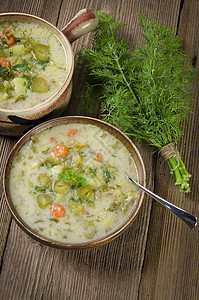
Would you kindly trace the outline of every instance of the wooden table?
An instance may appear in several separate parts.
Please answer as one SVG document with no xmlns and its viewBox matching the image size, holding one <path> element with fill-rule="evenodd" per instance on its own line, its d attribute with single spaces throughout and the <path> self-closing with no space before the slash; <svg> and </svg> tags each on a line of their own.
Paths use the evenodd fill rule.
<svg viewBox="0 0 199 300">
<path fill-rule="evenodd" d="M 19 300 L 38 299 L 96 299 L 100 300 L 115 299 L 127 300 L 132 299 L 179 299 L 189 300 L 199 299 L 199 227 L 191 230 L 167 210 L 147 196 L 139 214 L 132 226 L 116 239 L 107 245 L 91 250 L 69 252 L 40 245 L 25 234 L 16 224 L 12 218 L 6 204 L 2 185 L 4 168 L 10 151 L 17 139 L 0 136 L 0 145 L 1 176 L 0 183 L 1 196 L 0 209 L 0 259 L 1 263 L 0 276 L 0 299 L 4 300 L 11 299 Z M 0 12 L 16 11 L 30 13 L 41 17 L 49 21 L 60 29 L 82 8 L 89 7 L 109 13 L 114 13 L 116 19 L 124 21 L 127 25 L 121 32 L 122 36 L 129 40 L 133 48 L 141 33 L 137 24 L 139 12 L 148 11 L 150 17 L 156 15 L 159 23 L 171 26 L 178 26 L 178 31 L 183 40 L 183 47 L 191 59 L 194 66 L 198 65 L 199 38 L 198 34 L 199 24 L 199 0 L 193 0 L 82 0 L 39 0 L 29 1 L 15 0 L 9 1 L 1 0 Z M 175 187 L 167 166 L 163 159 L 156 154 L 152 155 L 154 149 L 145 144 L 138 145 L 146 166 L 147 178 L 147 187 L 156 193 L 193 214 L 199 217 L 198 150 L 198 115 L 199 101 L 198 97 L 193 105 L 193 113 L 188 124 L 184 130 L 184 139 L 179 144 L 179 150 L 188 169 L 192 174 L 191 182 L 192 192 L 186 195 L 182 193 Z M 83 79 L 74 78 L 74 88 L 71 100 L 65 115 L 82 115 L 84 112 L 78 101 L 84 83 Z M 75 54 L 80 47 L 82 42 L 87 44 L 90 38 L 90 34 L 72 44 Z M 94 117 L 98 117 L 98 107 Z M 196 92 L 198 80 L 195 86 Z"/>
</svg>

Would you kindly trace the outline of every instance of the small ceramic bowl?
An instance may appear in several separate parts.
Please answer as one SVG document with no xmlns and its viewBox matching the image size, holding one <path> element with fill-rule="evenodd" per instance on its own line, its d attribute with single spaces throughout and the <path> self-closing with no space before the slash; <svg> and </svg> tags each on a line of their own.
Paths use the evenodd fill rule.
<svg viewBox="0 0 199 300">
<path fill-rule="evenodd" d="M 31 228 L 25 222 L 20 216 L 17 211 L 14 205 L 10 190 L 9 184 L 10 178 L 10 172 L 12 167 L 13 161 L 18 153 L 25 143 L 31 139 L 40 132 L 47 129 L 57 125 L 70 123 L 74 124 L 78 123 L 83 124 L 89 124 L 94 125 L 106 131 L 115 137 L 122 142 L 129 152 L 133 159 L 135 163 L 137 169 L 137 173 L 140 184 L 145 185 L 145 169 L 143 161 L 139 152 L 136 147 L 130 139 L 115 127 L 107 123 L 97 119 L 86 117 L 78 116 L 73 116 L 71 117 L 62 117 L 51 120 L 43 123 L 34 128 L 24 135 L 17 143 L 13 149 L 8 160 L 4 176 L 4 186 L 7 202 L 10 210 L 15 220 L 22 229 L 30 236 L 40 242 L 50 246 L 67 249 L 68 250 L 77 250 L 88 249 L 100 246 L 109 242 L 114 239 L 122 233 L 132 224 L 136 217 L 140 209 L 144 196 L 142 190 L 139 194 L 138 198 L 135 203 L 129 215 L 124 222 L 120 225 L 113 231 L 100 238 L 91 241 L 78 243 L 65 243 L 53 240 L 40 235 Z"/>
<path fill-rule="evenodd" d="M 40 104 L 28 109 L 14 110 L 0 109 L 0 134 L 10 136 L 21 136 L 30 128 L 46 120 L 47 115 L 49 119 L 55 117 L 61 116 L 69 102 L 72 89 L 72 79 L 74 64 L 74 55 L 71 47 L 71 43 L 81 36 L 95 29 L 98 23 L 97 15 L 92 11 L 88 9 L 82 9 L 61 31 L 45 20 L 32 15 L 21 13 L 4 13 L 0 14 L 0 22 L 12 20 L 25 21 L 38 24 L 50 30 L 58 39 L 62 45 L 67 59 L 67 69 L 65 79 L 61 87 L 57 90 L 55 94 Z"/>
</svg>

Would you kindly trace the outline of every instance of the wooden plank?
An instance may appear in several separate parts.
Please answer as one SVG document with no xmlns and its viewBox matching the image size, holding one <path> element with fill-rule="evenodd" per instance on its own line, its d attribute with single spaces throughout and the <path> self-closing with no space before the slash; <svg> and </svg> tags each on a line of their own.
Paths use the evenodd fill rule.
<svg viewBox="0 0 199 300">
<path fill-rule="evenodd" d="M 7 238 L 8 233 L 11 219 L 10 213 L 6 204 L 5 199 L 3 188 L 3 179 L 5 166 L 7 161 L 8 155 L 14 145 L 15 141 L 13 138 L 13 140 L 9 138 L 5 137 L 6 138 L 0 138 L 0 150 L 1 148 L 0 155 L 1 168 L 0 177 L 0 193 L 1 197 L 0 204 L 0 262 L 3 255 L 5 245 Z"/>
<path fill-rule="evenodd" d="M 198 263 L 197 257 L 198 249 L 193 242 L 198 240 L 198 231 L 191 232 L 173 216 L 159 205 L 154 202 L 151 216 L 152 200 L 145 196 L 145 201 L 137 218 L 132 226 L 121 236 L 107 245 L 94 250 L 70 252 L 50 248 L 39 244 L 30 238 L 12 221 L 8 236 L 8 227 L 5 220 L 10 220 L 5 212 L 0 212 L 0 221 L 4 217 L 2 232 L 7 228 L 3 238 L 3 249 L 7 238 L 0 277 L 0 299 L 112 299 L 196 299 L 196 295 L 198 284 L 196 275 Z M 159 1 L 103 0 L 99 1 L 77 0 L 70 1 L 65 0 L 58 2 L 52 1 L 49 8 L 49 1 L 23 1 L 7 1 L 3 1 L 4 11 L 13 10 L 27 12 L 41 16 L 55 24 L 61 29 L 74 15 L 80 9 L 88 6 L 97 9 L 102 9 L 107 13 L 113 12 L 118 20 L 123 20 L 127 25 L 120 34 L 129 40 L 133 49 L 136 44 L 136 40 L 140 35 L 137 23 L 139 13 L 148 10 L 150 16 L 157 15 L 159 23 L 170 25 L 176 25 L 178 20 L 178 14 L 180 7 L 180 1 Z M 152 155 L 153 148 L 143 144 L 138 146 L 146 166 L 147 176 L 147 187 L 153 191 L 155 177 L 155 191 L 163 196 L 172 197 L 177 205 L 183 204 L 186 209 L 195 212 L 198 206 L 193 197 L 197 198 L 195 187 L 190 200 L 183 195 L 177 200 L 178 193 L 173 185 L 172 179 L 162 160 Z M 84 110 L 79 104 L 78 99 L 83 91 L 83 77 L 80 81 L 77 75 L 73 81 L 74 88 L 70 104 L 66 112 L 67 115 L 84 114 Z M 197 164 L 190 154 L 190 150 L 187 145 L 182 155 L 187 164 L 193 171 L 193 186 L 196 185 Z M 5 161 L 12 143 L 12 139 L 0 137 L 0 152 L 3 156 Z M 191 126 L 194 130 L 193 134 L 187 127 L 185 141 L 193 143 L 196 138 L 197 125 L 192 118 Z M 82 42 L 89 43 L 90 34 L 75 42 L 72 46 L 75 54 L 80 47 Z M 99 108 L 96 107 L 95 116 L 99 116 Z M 188 278 L 189 269 L 195 272 Z M 196 147 L 192 147 L 191 151 L 196 155 Z M 198 24 L 194 18 L 189 24 Z M 194 257 L 188 247 L 190 242 Z M 190 293 L 187 286 L 185 281 L 189 281 Z M 188 276 L 182 276 L 186 270 Z M 190 30 L 185 35 L 187 40 Z M 193 9 L 197 10 L 197 2 Z M 197 106 L 194 111 L 197 116 Z M 180 150 L 184 149 L 181 143 Z M 190 37 L 191 43 L 194 38 Z M 2 203 L 6 207 L 3 199 Z"/>
<path fill-rule="evenodd" d="M 17 139 L 12 138 L 8 138 L 0 135 L 0 159 L 1 163 L 0 184 L 1 199 L 0 204 L 0 263 L 2 258 L 7 238 L 7 236 L 9 229 L 11 218 L 11 216 L 8 210 L 7 206 L 5 202 L 5 197 L 3 191 L 3 173 L 6 163 L 9 154 Z M 51 21 L 54 24 L 56 24 L 59 12 L 59 9 L 61 1 L 51 1 L 51 5 L 52 9 L 49 10 L 48 14 L 47 16 L 45 8 L 47 4 L 46 1 L 23 1 L 23 2 L 14 0 L 16 1 L 1 1 L 1 6 L 0 11 L 1 13 L 6 12 L 19 12 L 30 13 L 39 16 L 41 16 L 47 20 Z"/>
<path fill-rule="evenodd" d="M 198 274 L 199 262 L 198 258 L 199 244 L 199 232 L 197 227 L 192 231 L 183 224 L 173 215 L 158 204 L 154 202 L 152 211 L 146 250 L 146 254 L 143 269 L 139 295 L 139 299 L 198 299 L 199 292 L 198 287 Z M 197 155 L 199 140 L 198 132 L 199 116 L 199 99 L 196 97 L 190 122 L 185 128 L 184 133 L 184 138 L 179 145 L 179 150 L 187 168 L 192 174 L 191 184 L 192 190 L 191 194 L 187 195 L 179 193 L 178 189 L 173 186 L 173 179 L 168 180 L 169 176 L 169 172 L 162 158 L 158 158 L 156 177 L 155 192 L 173 203 L 198 216 L 199 216 L 198 199 L 199 190 L 198 181 L 198 166 Z M 192 61 L 198 65 L 197 61 L 199 45 L 198 31 L 199 25 L 198 19 L 199 7 L 197 1 L 184 1 L 180 17 L 179 33 L 183 40 L 183 46 Z M 198 85 L 198 81 L 196 80 L 195 90 L 197 95 Z"/>
<path fill-rule="evenodd" d="M 27 0 L 28 1 L 12 0 L 14 1 L 1 0 L 1 2 L 0 13 L 9 12 L 21 12 L 35 15 L 44 19 L 48 21 L 54 25 L 56 25 L 56 24 L 58 17 L 60 8 L 62 1 L 60 0 L 51 0 L 50 2 L 47 0 L 37 0 L 33 1 Z"/>
</svg>

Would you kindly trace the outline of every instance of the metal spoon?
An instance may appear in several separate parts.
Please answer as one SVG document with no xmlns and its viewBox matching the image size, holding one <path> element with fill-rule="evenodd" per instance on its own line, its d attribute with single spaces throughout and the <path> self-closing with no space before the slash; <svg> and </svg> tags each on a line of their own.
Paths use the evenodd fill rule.
<svg viewBox="0 0 199 300">
<path fill-rule="evenodd" d="M 126 174 L 127 181 L 128 180 L 129 180 L 137 186 L 144 191 L 153 198 L 168 209 L 178 217 L 188 226 L 192 229 L 197 226 L 197 217 L 194 216 L 178 207 L 165 200 L 159 196 L 150 191 L 138 183 Z"/>
</svg>

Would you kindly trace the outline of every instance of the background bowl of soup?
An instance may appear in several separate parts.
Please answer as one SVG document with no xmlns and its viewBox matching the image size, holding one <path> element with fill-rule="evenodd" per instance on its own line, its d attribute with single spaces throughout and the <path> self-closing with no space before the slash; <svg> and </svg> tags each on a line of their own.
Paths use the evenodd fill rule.
<svg viewBox="0 0 199 300">
<path fill-rule="evenodd" d="M 59 116 L 63 113 L 70 99 L 72 88 L 72 79 L 74 64 L 74 58 L 71 46 L 71 43 L 79 37 L 94 29 L 97 25 L 98 21 L 97 15 L 89 9 L 83 9 L 61 31 L 45 20 L 32 15 L 20 13 L 6 13 L 0 14 L 0 116 L 0 135 L 21 136 L 30 128 L 40 123 L 48 118 Z"/>
<path fill-rule="evenodd" d="M 13 149 L 8 160 L 4 177 L 4 185 L 7 202 L 11 212 L 16 221 L 25 232 L 38 241 L 47 245 L 67 249 L 87 249 L 100 246 L 114 239 L 130 226 L 137 216 L 143 200 L 143 193 L 134 185 L 126 179 L 126 172 L 145 187 L 145 169 L 140 153 L 130 139 L 115 127 L 97 119 L 85 117 L 61 117 L 43 123 L 32 129 L 19 140 Z"/>
</svg>

